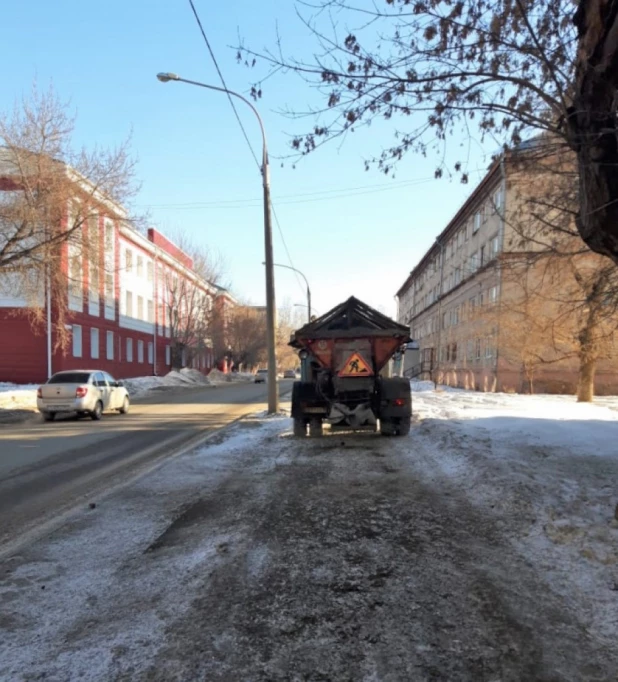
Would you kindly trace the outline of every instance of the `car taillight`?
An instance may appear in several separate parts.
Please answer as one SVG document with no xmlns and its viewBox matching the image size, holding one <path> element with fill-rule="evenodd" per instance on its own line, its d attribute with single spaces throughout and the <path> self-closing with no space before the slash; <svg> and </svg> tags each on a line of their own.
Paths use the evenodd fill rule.
<svg viewBox="0 0 618 682">
<path fill-rule="evenodd" d="M 42 399 L 42 389 L 39 387 L 37 391 L 37 398 Z"/>
<path fill-rule="evenodd" d="M 81 386 L 76 388 L 76 397 L 78 398 L 85 397 L 87 393 L 88 390 L 86 386 Z"/>
<path fill-rule="evenodd" d="M 393 403 L 396 406 L 402 406 L 405 404 L 405 400 L 402 398 L 398 398 L 394 400 Z"/>
</svg>

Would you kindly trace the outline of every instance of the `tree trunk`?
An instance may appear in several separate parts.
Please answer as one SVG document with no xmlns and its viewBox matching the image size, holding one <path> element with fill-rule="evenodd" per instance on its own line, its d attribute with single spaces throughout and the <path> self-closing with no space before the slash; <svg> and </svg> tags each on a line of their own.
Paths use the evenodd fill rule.
<svg viewBox="0 0 618 682">
<path fill-rule="evenodd" d="M 183 365 L 182 359 L 183 353 L 183 344 L 173 343 L 171 350 L 171 364 L 173 370 L 178 370 L 182 369 Z"/>
<path fill-rule="evenodd" d="M 616 96 L 618 84 L 618 3 L 604 0 L 580 0 L 574 19 L 579 38 L 577 59 L 575 92 L 572 106 L 568 110 L 567 127 L 570 146 L 578 155 L 580 210 L 576 221 L 578 230 L 582 238 L 593 251 L 608 256 L 618 263 L 618 177 L 615 170 L 618 159 L 616 108 Z"/>
<path fill-rule="evenodd" d="M 594 395 L 594 382 L 596 367 L 596 359 L 584 356 L 580 356 L 580 361 L 579 378 L 578 382 L 577 395 L 577 402 L 592 402 Z"/>
</svg>

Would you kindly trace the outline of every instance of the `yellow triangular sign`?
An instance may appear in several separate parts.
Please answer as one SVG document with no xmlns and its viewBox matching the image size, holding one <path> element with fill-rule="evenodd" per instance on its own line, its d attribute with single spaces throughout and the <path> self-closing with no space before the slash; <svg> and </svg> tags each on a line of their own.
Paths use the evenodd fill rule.
<svg viewBox="0 0 618 682">
<path fill-rule="evenodd" d="M 343 367 L 337 375 L 341 377 L 350 376 L 369 376 L 373 375 L 372 369 L 358 352 L 354 352 L 348 359 Z"/>
</svg>

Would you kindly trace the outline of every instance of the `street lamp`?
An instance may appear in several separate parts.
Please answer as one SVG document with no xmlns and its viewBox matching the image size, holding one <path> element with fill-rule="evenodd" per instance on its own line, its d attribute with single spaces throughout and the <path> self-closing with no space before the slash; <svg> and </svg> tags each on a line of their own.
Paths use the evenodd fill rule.
<svg viewBox="0 0 618 682">
<path fill-rule="evenodd" d="M 274 263 L 274 267 L 280 267 L 288 269 L 293 271 L 297 273 L 302 276 L 305 282 L 307 290 L 307 301 L 308 317 L 308 321 L 311 322 L 311 294 L 309 284 L 307 279 L 303 273 L 299 270 L 291 266 L 286 265 L 282 264 Z M 266 263 L 262 263 L 263 265 Z"/>
<path fill-rule="evenodd" d="M 182 78 L 173 73 L 158 73 L 157 78 L 160 82 L 178 81 L 216 91 L 226 93 L 239 99 L 249 106 L 258 120 L 262 136 L 262 175 L 264 214 L 264 238 L 265 244 L 267 331 L 268 367 L 268 414 L 278 413 L 279 403 L 275 346 L 276 342 L 275 329 L 275 296 L 274 273 L 270 195 L 270 185 L 268 152 L 264 126 L 258 111 L 250 101 L 238 93 L 227 89 Z"/>
<path fill-rule="evenodd" d="M 312 311 L 313 316 L 320 316 L 320 315 L 319 311 L 314 308 L 313 306 Z M 308 308 L 307 304 L 301 304 L 297 303 L 293 305 L 295 306 L 293 307 L 299 307 Z"/>
</svg>

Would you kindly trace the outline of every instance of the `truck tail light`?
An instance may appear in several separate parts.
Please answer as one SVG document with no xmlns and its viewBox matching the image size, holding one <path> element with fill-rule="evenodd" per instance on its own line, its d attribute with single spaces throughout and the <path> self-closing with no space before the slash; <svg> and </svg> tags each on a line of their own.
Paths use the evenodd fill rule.
<svg viewBox="0 0 618 682">
<path fill-rule="evenodd" d="M 37 397 L 38 399 L 42 399 L 42 389 L 39 387 L 37 390 Z"/>
<path fill-rule="evenodd" d="M 402 398 L 396 398 L 393 402 L 394 405 L 397 406 L 404 406 L 405 404 L 405 400 Z"/>
<path fill-rule="evenodd" d="M 77 398 L 82 398 L 86 396 L 88 390 L 86 386 L 78 386 L 76 390 L 76 394 L 75 394 Z"/>
</svg>

